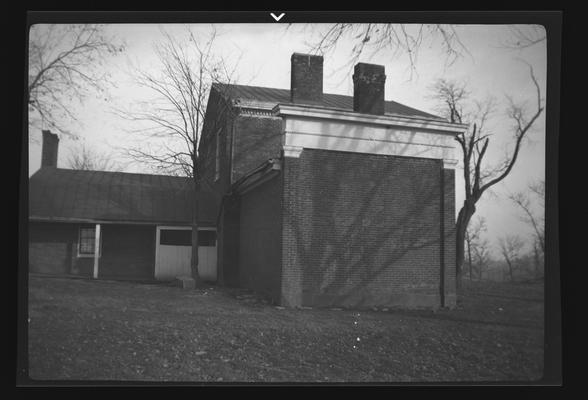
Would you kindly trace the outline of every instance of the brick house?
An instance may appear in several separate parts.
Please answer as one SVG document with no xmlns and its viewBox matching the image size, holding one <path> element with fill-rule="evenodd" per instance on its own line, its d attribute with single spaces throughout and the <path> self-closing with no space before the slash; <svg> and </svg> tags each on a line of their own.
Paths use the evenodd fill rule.
<svg viewBox="0 0 588 400">
<path fill-rule="evenodd" d="M 190 178 L 170 176 L 98 171 L 86 171 L 57 168 L 58 136 L 47 131 L 43 131 L 41 168 L 29 178 L 29 272 L 46 274 L 69 275 L 99 278 L 145 280 L 169 280 L 182 275 L 190 275 L 192 204 L 194 200 L 193 185 Z M 199 240 L 200 273 L 204 280 L 216 281 L 216 218 L 218 201 L 211 197 L 212 193 L 204 193 L 200 201 Z"/>
<path fill-rule="evenodd" d="M 278 304 L 289 306 L 336 306 L 369 307 L 375 306 L 432 307 L 455 305 L 455 172 L 454 135 L 465 127 L 384 98 L 385 71 L 383 66 L 363 63 L 356 64 L 353 76 L 354 92 L 353 97 L 323 93 L 323 57 L 294 53 L 291 59 L 291 90 L 214 83 L 210 94 L 199 151 L 203 165 L 202 176 L 219 198 L 217 276 L 220 284 L 249 288 L 265 294 Z"/>
<path fill-rule="evenodd" d="M 360 62 L 355 68 L 353 97 L 323 93 L 323 57 L 293 53 L 291 60 L 291 90 L 214 83 L 211 89 L 199 149 L 204 190 L 196 199 L 189 178 L 115 172 L 77 171 L 57 168 L 58 136 L 43 131 L 42 167 L 29 179 L 29 272 L 125 279 L 169 279 L 189 273 L 191 207 L 197 199 L 199 208 L 199 271 L 203 279 L 225 285 L 252 289 L 285 306 L 414 307 L 454 306 L 455 302 L 455 172 L 454 135 L 466 127 L 384 98 L 385 67 Z"/>
</svg>

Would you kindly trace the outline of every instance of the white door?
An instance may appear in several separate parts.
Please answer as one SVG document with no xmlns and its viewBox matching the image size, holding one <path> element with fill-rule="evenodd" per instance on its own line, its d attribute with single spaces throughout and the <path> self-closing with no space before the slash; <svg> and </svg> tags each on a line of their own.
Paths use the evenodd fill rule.
<svg viewBox="0 0 588 400">
<path fill-rule="evenodd" d="M 158 226 L 156 236 L 156 251 L 155 278 L 159 280 L 172 280 L 178 276 L 191 276 L 190 264 L 191 256 L 191 227 L 180 227 Z M 216 281 L 217 276 L 216 265 L 216 231 L 212 228 L 208 229 L 204 228 L 199 231 L 199 274 L 201 278 L 206 281 Z"/>
</svg>

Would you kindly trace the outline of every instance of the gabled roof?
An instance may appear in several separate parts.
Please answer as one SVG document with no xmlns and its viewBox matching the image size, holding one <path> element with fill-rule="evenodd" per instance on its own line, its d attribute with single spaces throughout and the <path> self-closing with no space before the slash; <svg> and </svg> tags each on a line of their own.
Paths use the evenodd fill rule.
<svg viewBox="0 0 588 400">
<path fill-rule="evenodd" d="M 291 104 L 290 90 L 282 89 L 253 86 L 229 84 L 214 83 L 213 86 L 228 98 L 258 102 L 260 107 L 271 108 L 279 103 L 286 103 Z M 425 118 L 427 119 L 446 120 L 438 116 L 415 109 L 394 101 L 385 101 L 385 110 L 387 115 L 394 115 Z M 335 108 L 353 111 L 353 96 L 323 93 L 322 106 L 331 108 Z"/>
<path fill-rule="evenodd" d="M 192 205 L 194 201 L 194 191 L 190 178 L 182 177 L 116 172 L 72 170 L 46 167 L 33 174 L 29 180 L 29 219 L 63 221 L 95 221 L 172 224 L 190 224 L 192 219 Z M 217 214 L 217 203 L 213 194 L 206 192 L 201 195 L 200 203 L 199 222 L 203 225 L 215 225 Z"/>
</svg>

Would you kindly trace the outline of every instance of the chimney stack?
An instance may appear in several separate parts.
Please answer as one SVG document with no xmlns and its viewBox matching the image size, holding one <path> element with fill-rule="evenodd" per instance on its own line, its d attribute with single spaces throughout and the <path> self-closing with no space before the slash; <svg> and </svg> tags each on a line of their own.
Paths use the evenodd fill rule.
<svg viewBox="0 0 588 400">
<path fill-rule="evenodd" d="M 314 104 L 318 104 L 322 103 L 323 91 L 323 57 L 321 56 L 297 53 L 293 53 L 291 57 L 291 103 Z"/>
<path fill-rule="evenodd" d="M 353 79 L 354 87 L 353 106 L 355 112 L 379 115 L 384 115 L 385 111 L 385 70 L 384 66 L 380 65 L 363 63 L 358 63 L 354 69 Z"/>
<path fill-rule="evenodd" d="M 42 152 L 41 167 L 57 167 L 58 148 L 59 140 L 58 135 L 52 133 L 48 130 L 43 130 L 42 133 L 43 138 L 42 145 Z"/>
</svg>

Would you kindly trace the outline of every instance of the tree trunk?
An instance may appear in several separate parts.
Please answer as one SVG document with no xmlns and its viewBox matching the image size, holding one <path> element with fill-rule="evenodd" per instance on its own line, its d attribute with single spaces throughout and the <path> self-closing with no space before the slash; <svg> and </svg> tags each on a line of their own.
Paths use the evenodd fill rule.
<svg viewBox="0 0 588 400">
<path fill-rule="evenodd" d="M 465 234 L 471 218 L 475 211 L 475 204 L 471 203 L 466 200 L 463 206 L 459 212 L 456 224 L 456 287 L 458 291 L 461 287 L 461 282 L 462 268 L 465 256 Z"/>
<path fill-rule="evenodd" d="M 192 222 L 192 238 L 191 261 L 191 275 L 197 285 L 200 281 L 198 269 L 199 262 L 198 251 L 198 222 L 195 217 Z"/>
<path fill-rule="evenodd" d="M 512 265 L 509 259 L 505 257 L 509 270 L 510 281 L 513 282 L 514 282 L 513 274 L 513 270 Z"/>
<path fill-rule="evenodd" d="M 198 183 L 196 179 L 194 179 L 195 198 L 193 203 L 192 228 L 192 238 L 191 261 L 191 274 L 197 286 L 200 282 L 200 278 L 198 270 L 199 261 L 198 252 L 198 242 L 199 200 L 200 192 Z"/>
<path fill-rule="evenodd" d="M 540 263 L 539 248 L 537 244 L 538 243 L 535 243 L 534 248 L 534 254 L 535 274 L 535 278 L 540 278 Z"/>
<path fill-rule="evenodd" d="M 469 271 L 469 279 L 471 282 L 472 278 L 472 265 L 471 248 L 471 244 L 469 240 L 468 239 L 467 244 L 468 257 Z"/>
</svg>

